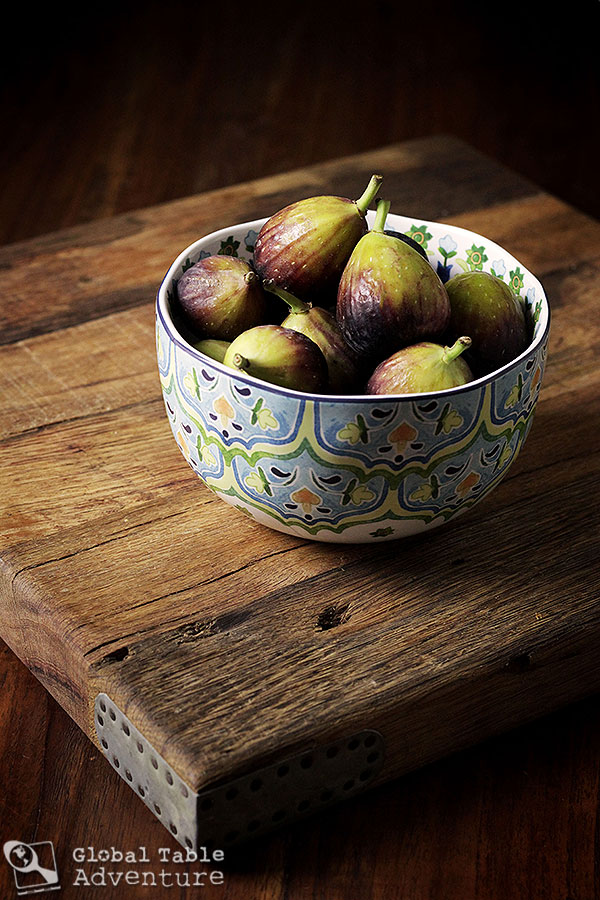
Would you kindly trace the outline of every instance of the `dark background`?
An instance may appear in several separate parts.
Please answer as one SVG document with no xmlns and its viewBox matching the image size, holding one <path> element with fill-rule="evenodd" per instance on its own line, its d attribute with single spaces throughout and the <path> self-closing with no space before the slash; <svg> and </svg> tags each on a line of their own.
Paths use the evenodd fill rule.
<svg viewBox="0 0 600 900">
<path fill-rule="evenodd" d="M 67 11 L 51 6 L 17 11 L 17 21 L 7 33 L 2 88 L 5 129 L 0 152 L 4 185 L 0 201 L 0 224 L 2 244 L 105 216 L 403 140 L 443 132 L 456 135 L 588 213 L 600 216 L 599 64 L 600 4 L 595 0 L 560 5 L 470 2 L 442 3 L 371 2 L 278 4 L 217 2 L 213 4 L 111 2 Z"/>
</svg>

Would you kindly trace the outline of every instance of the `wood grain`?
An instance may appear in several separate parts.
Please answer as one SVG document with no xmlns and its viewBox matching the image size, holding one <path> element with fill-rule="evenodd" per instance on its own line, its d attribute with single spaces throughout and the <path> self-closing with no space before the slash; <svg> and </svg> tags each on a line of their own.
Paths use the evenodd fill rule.
<svg viewBox="0 0 600 900">
<path fill-rule="evenodd" d="M 503 244 L 538 275 L 549 292 L 553 313 L 550 359 L 534 426 L 523 453 L 500 488 L 457 526 L 392 546 L 325 546 L 274 533 L 242 518 L 203 489 L 184 465 L 167 427 L 155 368 L 151 298 L 144 293 L 184 243 L 220 223 L 258 214 L 325 184 L 334 167 L 327 165 L 138 213 L 130 233 L 123 219 L 72 231 L 7 249 L 3 279 L 11 292 L 21 284 L 19 303 L 7 310 L 1 393 L 3 530 L 1 615 L 4 637 L 85 732 L 92 733 L 90 710 L 95 692 L 103 686 L 194 788 L 230 775 L 310 740 L 341 736 L 358 723 L 396 736 L 383 778 L 388 778 L 597 690 L 598 546 L 598 357 L 597 278 L 600 256 L 600 226 L 450 139 L 439 139 L 347 158 L 337 169 L 339 192 L 348 194 L 385 163 L 391 195 L 442 219 L 438 172 L 474 170 L 474 182 L 462 181 L 447 220 L 479 230 Z M 483 864 L 465 875 L 450 855 L 422 881 L 409 859 L 413 837 L 405 833 L 404 876 L 387 860 L 383 869 L 336 861 L 336 847 L 345 846 L 343 812 L 325 816 L 316 845 L 309 829 L 296 832 L 327 860 L 323 885 L 342 894 L 355 878 L 376 897 L 399 882 L 426 896 L 478 895 L 475 878 L 501 885 Z M 318 896 L 321 873 L 289 855 L 289 835 L 266 844 L 263 896 Z M 356 804 L 370 819 L 402 806 L 400 789 L 384 787 Z M 47 810 L 39 824 L 23 823 L 29 835 L 51 831 Z M 332 608 L 342 611 L 337 627 L 322 629 L 323 613 Z M 379 824 L 371 853 L 393 846 Z M 574 854 L 562 848 L 563 876 L 551 882 L 563 885 Z M 495 201 L 481 205 L 481 183 L 493 186 Z M 39 280 L 29 275 L 50 271 L 47 303 Z M 32 743 L 46 722 L 42 713 L 30 723 Z M 244 659 L 244 670 L 214 664 L 224 659 Z M 90 281 L 81 280 L 84 259 L 96 267 Z M 474 844 L 461 848 L 453 844 L 457 860 L 473 854 Z M 117 796 L 128 810 L 133 800 L 119 784 Z M 30 797 L 44 792 L 28 773 Z M 281 684 L 282 661 L 296 680 Z M 9 758 L 16 759 L 15 743 L 6 731 Z M 310 705 L 297 688 L 312 684 Z M 592 883 L 589 864 L 577 885 Z M 380 661 L 375 670 L 365 662 L 374 651 Z M 197 732 L 200 707 L 207 731 Z M 360 689 L 367 677 L 374 682 L 368 693 Z M 131 286 L 117 302 L 121 282 Z M 231 885 L 248 884 L 238 872 Z"/>
<path fill-rule="evenodd" d="M 597 749 L 600 744 L 600 703 L 595 697 L 429 766 L 253 844 L 226 857 L 224 886 L 202 889 L 205 897 L 227 900 L 310 898 L 348 900 L 361 896 L 382 900 L 387 898 L 501 900 L 541 895 L 550 900 L 562 900 L 566 897 L 597 898 L 598 892 L 597 803 L 599 789 Z M 70 899 L 82 896 L 82 888 L 72 887 L 78 868 L 71 855 L 76 847 L 146 848 L 154 863 L 149 868 L 158 873 L 158 847 L 177 848 L 175 842 L 19 660 L 0 643 L 0 683 L 8 728 L 0 729 L 0 758 L 3 772 L 10 773 L 0 797 L 0 839 L 54 840 L 62 888 L 59 896 Z M 96 886 L 94 895 L 103 898 L 117 895 L 137 900 L 148 896 L 149 888 L 131 886 L 119 892 Z M 12 874 L 2 859 L 0 867 L 0 891 L 7 899 L 16 896 Z M 29 698 L 28 715 L 22 715 L 24 697 Z M 175 870 L 192 872 L 198 867 L 181 865 Z"/>
</svg>

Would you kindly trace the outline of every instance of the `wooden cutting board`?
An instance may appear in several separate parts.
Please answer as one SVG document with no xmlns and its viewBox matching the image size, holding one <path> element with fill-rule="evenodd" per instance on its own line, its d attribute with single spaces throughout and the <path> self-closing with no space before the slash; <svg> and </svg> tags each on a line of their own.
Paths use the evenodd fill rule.
<svg viewBox="0 0 600 900">
<path fill-rule="evenodd" d="M 1 519 L 0 630 L 3 638 L 94 742 L 101 743 L 100 706 L 144 745 L 196 807 L 220 785 L 250 785 L 257 770 L 275 773 L 291 761 L 331 759 L 356 736 L 379 749 L 361 787 L 373 785 L 598 690 L 600 686 L 599 507 L 600 317 L 600 225 L 452 138 L 441 137 L 402 144 L 154 207 L 7 247 L 0 254 L 1 311 L 0 426 Z M 163 407 L 154 350 L 154 296 L 164 273 L 180 250 L 199 236 L 229 224 L 270 214 L 292 200 L 321 192 L 357 196 L 373 171 L 382 171 L 393 212 L 465 226 L 502 244 L 536 274 L 546 288 L 553 314 L 549 358 L 533 429 L 515 465 L 500 486 L 471 513 L 427 535 L 380 545 L 330 545 L 290 537 L 253 523 L 205 489 L 186 465 L 172 437 Z M 320 770 L 323 803 L 344 797 L 342 777 L 349 764 L 346 751 L 339 769 Z M 203 837 L 201 814 L 194 839 Z"/>
</svg>

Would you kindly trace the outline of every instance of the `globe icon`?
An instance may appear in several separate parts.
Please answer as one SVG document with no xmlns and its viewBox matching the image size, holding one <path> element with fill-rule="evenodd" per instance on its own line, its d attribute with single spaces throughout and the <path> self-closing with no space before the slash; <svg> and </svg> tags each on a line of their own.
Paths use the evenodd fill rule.
<svg viewBox="0 0 600 900">
<path fill-rule="evenodd" d="M 33 860 L 33 852 L 29 846 L 25 844 L 19 844 L 11 850 L 9 861 L 12 866 L 17 869 L 21 869 L 28 868 L 31 864 Z"/>
</svg>

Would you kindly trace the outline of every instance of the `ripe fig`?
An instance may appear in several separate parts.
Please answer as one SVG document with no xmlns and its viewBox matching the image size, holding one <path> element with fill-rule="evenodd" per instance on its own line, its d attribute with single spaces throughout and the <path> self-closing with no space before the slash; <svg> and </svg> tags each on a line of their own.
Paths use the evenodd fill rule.
<svg viewBox="0 0 600 900">
<path fill-rule="evenodd" d="M 258 274 L 299 297 L 326 306 L 335 304 L 337 287 L 342 271 L 355 245 L 367 231 L 366 212 L 381 185 L 382 175 L 373 175 L 364 193 L 357 201 L 335 196 L 317 196 L 297 201 L 276 212 L 261 228 L 254 249 L 254 265 Z"/>
<path fill-rule="evenodd" d="M 187 269 L 179 279 L 176 286 L 180 309 L 189 327 L 200 337 L 212 338 L 229 341 L 245 330 L 264 321 L 266 309 L 266 300 L 259 278 L 246 261 L 236 257 L 214 255 L 201 260 Z"/>
<path fill-rule="evenodd" d="M 215 360 L 221 362 L 223 362 L 226 352 L 230 342 L 216 339 L 206 339 L 193 343 L 193 345 L 196 349 Z"/>
<path fill-rule="evenodd" d="M 327 391 L 328 379 L 327 363 L 321 350 L 310 338 L 294 330 L 277 325 L 266 324 L 254 327 L 237 336 L 231 343 L 225 355 L 224 364 L 232 368 L 244 371 L 257 378 L 285 387 L 300 391 L 320 393 Z"/>
<path fill-rule="evenodd" d="M 405 242 L 383 232 L 390 205 L 389 201 L 379 200 L 373 228 L 358 242 L 343 272 L 338 289 L 336 316 L 347 343 L 358 353 L 371 360 L 382 359 L 399 349 L 423 339 L 435 339 L 444 333 L 450 319 L 450 306 L 445 287 L 431 265 L 414 249 Z"/>
<path fill-rule="evenodd" d="M 505 282 L 490 273 L 472 271 L 456 275 L 445 284 L 450 301 L 451 313 L 448 334 L 450 340 L 459 334 L 467 333 L 473 338 L 473 347 L 469 354 L 474 366 L 481 375 L 488 373 L 517 357 L 528 345 L 530 337 L 523 307 L 519 299 Z"/>
<path fill-rule="evenodd" d="M 338 394 L 351 392 L 358 385 L 359 377 L 359 362 L 357 356 L 346 344 L 334 315 L 325 309 L 303 301 L 267 280 L 263 285 L 266 290 L 281 298 L 289 306 L 289 313 L 280 324 L 284 327 L 290 328 L 307 336 L 319 346 L 327 362 L 330 392 Z"/>
<path fill-rule="evenodd" d="M 433 342 L 421 342 L 401 349 L 378 365 L 367 383 L 366 394 L 403 394 L 436 392 L 463 385 L 473 380 L 473 375 L 468 365 L 461 355 L 471 344 L 471 339 L 465 336 L 460 338 L 450 347 L 445 347 Z"/>
</svg>

